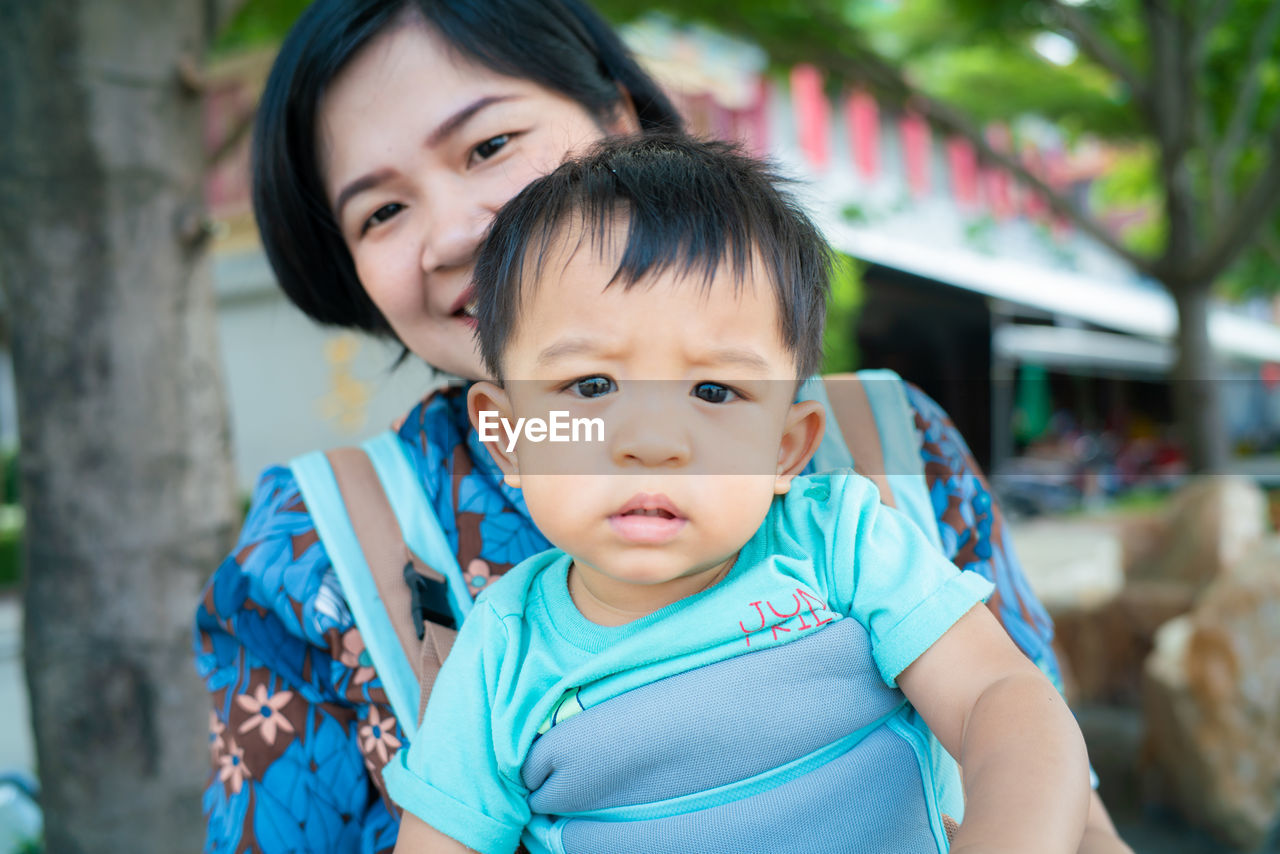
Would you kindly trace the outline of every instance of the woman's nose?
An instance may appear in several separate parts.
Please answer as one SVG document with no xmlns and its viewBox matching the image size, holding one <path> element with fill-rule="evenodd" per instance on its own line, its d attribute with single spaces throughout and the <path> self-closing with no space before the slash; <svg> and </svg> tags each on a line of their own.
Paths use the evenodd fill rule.
<svg viewBox="0 0 1280 854">
<path fill-rule="evenodd" d="M 421 265 L 424 272 L 429 273 L 439 270 L 469 266 L 473 262 L 479 245 L 486 233 L 493 216 L 492 211 L 457 192 L 446 192 L 427 203 L 428 215 L 424 224 L 426 232 L 423 242 Z"/>
</svg>

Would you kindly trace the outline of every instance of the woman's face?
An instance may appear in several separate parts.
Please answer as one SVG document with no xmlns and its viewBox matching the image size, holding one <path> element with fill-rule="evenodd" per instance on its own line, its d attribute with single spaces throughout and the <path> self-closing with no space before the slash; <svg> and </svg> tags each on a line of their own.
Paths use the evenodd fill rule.
<svg viewBox="0 0 1280 854">
<path fill-rule="evenodd" d="M 418 356 L 439 369 L 473 380 L 486 376 L 473 334 L 471 278 L 477 248 L 495 212 L 528 183 L 558 166 L 568 154 L 608 134 L 637 130 L 635 115 L 624 109 L 610 127 L 604 127 L 576 101 L 524 79 L 506 77 L 451 52 L 431 27 L 413 21 L 380 35 L 361 51 L 333 81 L 321 105 L 318 138 L 326 194 L 364 288 L 402 342 Z"/>
</svg>

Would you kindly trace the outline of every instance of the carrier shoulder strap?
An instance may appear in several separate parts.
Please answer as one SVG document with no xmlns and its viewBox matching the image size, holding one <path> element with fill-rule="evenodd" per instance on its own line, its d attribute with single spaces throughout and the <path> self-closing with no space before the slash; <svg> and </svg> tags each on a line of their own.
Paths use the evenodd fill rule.
<svg viewBox="0 0 1280 854">
<path fill-rule="evenodd" d="M 439 668 L 454 640 L 453 622 L 467 613 L 471 604 L 460 569 L 396 435 L 388 430 L 359 448 L 349 447 L 309 454 L 292 461 L 290 465 L 322 542 L 339 579 L 367 649 L 397 718 L 403 722 L 419 722 Z M 426 614 L 426 620 L 415 621 L 414 614 Z"/>
<path fill-rule="evenodd" d="M 842 468 L 851 468 L 873 481 L 879 490 L 882 503 L 896 507 L 895 494 L 885 475 L 886 470 L 876 421 L 865 389 L 858 374 L 839 374 L 809 381 L 802 387 L 801 396 L 821 402 L 829 414 L 823 439 L 814 459 L 816 471 L 826 471 Z"/>
<path fill-rule="evenodd" d="M 801 395 L 823 402 L 831 415 L 822 446 L 814 459 L 820 470 L 850 466 L 873 481 L 878 487 L 883 502 L 908 514 L 936 548 L 942 547 L 916 435 L 915 413 L 906 395 L 905 383 L 895 372 L 888 370 L 864 370 L 856 373 L 827 376 L 822 383 L 808 382 Z"/>
<path fill-rule="evenodd" d="M 858 375 L 873 413 L 882 451 L 883 471 L 896 499 L 897 507 L 911 517 L 937 550 L 943 550 L 937 517 L 925 476 L 924 464 L 917 435 L 915 412 L 907 396 L 906 383 L 893 370 L 861 370 Z"/>
</svg>

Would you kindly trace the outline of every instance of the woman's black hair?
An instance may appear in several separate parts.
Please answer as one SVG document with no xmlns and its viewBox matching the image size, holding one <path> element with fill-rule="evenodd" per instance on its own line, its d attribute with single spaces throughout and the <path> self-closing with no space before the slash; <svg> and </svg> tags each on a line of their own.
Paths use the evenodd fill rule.
<svg viewBox="0 0 1280 854">
<path fill-rule="evenodd" d="M 395 337 L 388 323 L 365 292 L 327 200 L 318 160 L 316 127 L 322 99 L 331 81 L 373 37 L 417 18 L 432 26 L 455 50 L 498 73 L 529 80 L 576 101 L 602 123 L 614 117 L 624 103 L 622 88 L 629 94 L 643 130 L 680 130 L 683 122 L 667 97 L 639 66 L 609 25 L 579 0 L 316 0 L 299 18 L 284 41 L 262 94 L 252 144 L 252 201 L 265 251 L 283 291 L 302 311 L 319 322 Z"/>
</svg>

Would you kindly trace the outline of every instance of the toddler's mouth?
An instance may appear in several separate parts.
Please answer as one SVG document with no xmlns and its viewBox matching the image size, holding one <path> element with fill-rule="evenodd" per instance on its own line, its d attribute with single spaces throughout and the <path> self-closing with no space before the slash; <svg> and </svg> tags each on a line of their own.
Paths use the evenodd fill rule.
<svg viewBox="0 0 1280 854">
<path fill-rule="evenodd" d="M 664 495 L 642 494 L 635 496 L 609 518 L 612 527 L 623 539 L 631 543 L 652 545 L 665 543 L 678 535 L 688 521 L 671 500 Z"/>
<path fill-rule="evenodd" d="M 677 518 L 675 514 L 667 510 L 660 508 L 652 509 L 636 509 L 627 511 L 618 515 L 631 516 L 643 516 L 670 519 Z"/>
</svg>

